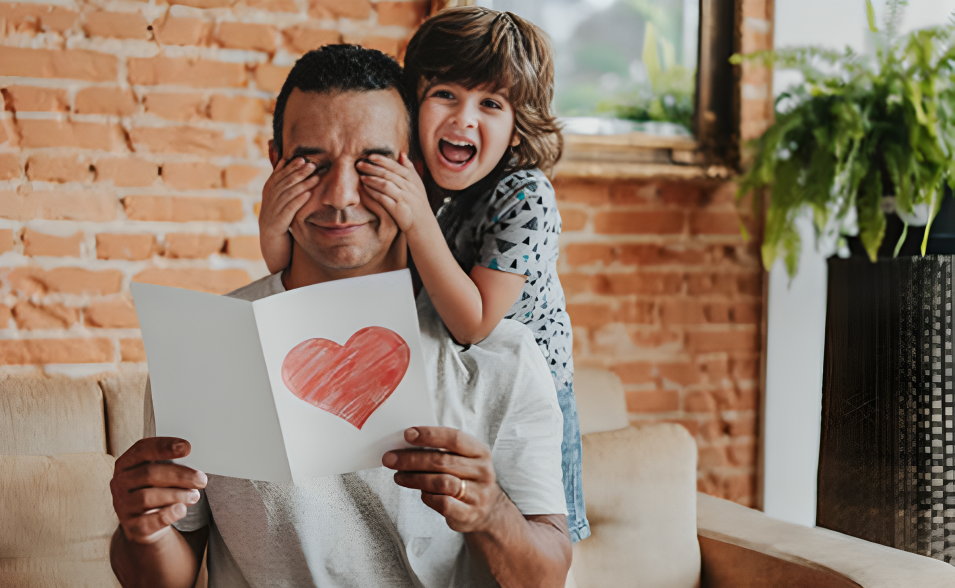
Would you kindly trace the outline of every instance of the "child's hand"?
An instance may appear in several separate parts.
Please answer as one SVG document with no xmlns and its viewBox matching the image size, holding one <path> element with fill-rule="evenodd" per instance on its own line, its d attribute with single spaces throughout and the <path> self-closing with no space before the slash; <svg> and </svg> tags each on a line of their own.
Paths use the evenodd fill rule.
<svg viewBox="0 0 955 588">
<path fill-rule="evenodd" d="M 360 161 L 357 165 L 363 185 L 367 188 L 367 193 L 392 216 L 398 226 L 404 233 L 409 234 L 422 224 L 418 221 L 434 218 L 423 183 L 408 157 L 401 153 L 398 162 L 382 155 L 369 155 L 368 162 Z"/>
<path fill-rule="evenodd" d="M 262 194 L 262 204 L 259 216 L 260 244 L 264 258 L 270 272 L 274 273 L 285 268 L 291 257 L 291 238 L 288 232 L 295 215 L 307 201 L 310 194 L 310 189 L 317 185 L 319 178 L 313 175 L 315 165 L 298 157 L 291 160 L 282 160 L 273 171 L 264 186 Z"/>
</svg>

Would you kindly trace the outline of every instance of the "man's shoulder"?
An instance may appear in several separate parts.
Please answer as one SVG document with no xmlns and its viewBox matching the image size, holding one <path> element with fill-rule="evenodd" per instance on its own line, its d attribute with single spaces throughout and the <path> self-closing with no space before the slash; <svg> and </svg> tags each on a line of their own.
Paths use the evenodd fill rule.
<svg viewBox="0 0 955 588">
<path fill-rule="evenodd" d="M 281 273 L 277 273 L 262 278 L 229 293 L 226 296 L 252 302 L 276 294 L 284 292 L 285 289 L 281 279 Z"/>
</svg>

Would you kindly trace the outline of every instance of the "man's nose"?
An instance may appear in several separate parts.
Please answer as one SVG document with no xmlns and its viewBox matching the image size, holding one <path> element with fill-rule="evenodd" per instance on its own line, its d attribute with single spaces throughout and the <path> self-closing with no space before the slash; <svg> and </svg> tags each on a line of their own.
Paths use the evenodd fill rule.
<svg viewBox="0 0 955 588">
<path fill-rule="evenodd" d="M 360 184 L 359 174 L 354 166 L 336 162 L 326 174 L 320 185 L 320 203 L 338 210 L 343 210 L 360 202 L 359 188 Z"/>
</svg>

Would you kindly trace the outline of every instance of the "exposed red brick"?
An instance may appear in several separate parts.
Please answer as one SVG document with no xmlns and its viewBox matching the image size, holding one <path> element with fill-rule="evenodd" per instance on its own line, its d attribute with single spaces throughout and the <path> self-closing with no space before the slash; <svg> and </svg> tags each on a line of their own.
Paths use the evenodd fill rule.
<svg viewBox="0 0 955 588">
<path fill-rule="evenodd" d="M 585 229 L 588 218 L 588 214 L 584 211 L 571 209 L 561 212 L 561 225 L 562 232 L 571 231 L 579 231 Z"/>
<path fill-rule="evenodd" d="M 258 236 L 252 235 L 228 237 L 225 252 L 229 257 L 253 260 L 262 260 L 262 255 Z"/>
<path fill-rule="evenodd" d="M 0 305 L 0 329 L 5 329 L 9 328 L 10 322 L 12 319 L 12 313 L 11 309 L 4 305 Z"/>
<path fill-rule="evenodd" d="M 112 37 L 124 39 L 133 39 L 148 40 L 152 37 L 148 28 L 148 24 L 140 12 L 88 12 L 85 17 L 84 31 L 90 36 Z"/>
<path fill-rule="evenodd" d="M 205 162 L 169 162 L 162 165 L 161 174 L 164 182 L 171 187 L 181 190 L 194 190 L 213 189 L 221 187 L 222 172 L 219 167 Z"/>
<path fill-rule="evenodd" d="M 711 393 L 704 391 L 695 391 L 689 393 L 684 400 L 683 410 L 690 413 L 703 412 L 713 412 L 717 410 L 717 404 L 715 399 Z"/>
<path fill-rule="evenodd" d="M 732 373 L 733 377 L 742 380 L 755 380 L 759 376 L 760 368 L 759 361 L 755 358 L 750 359 L 744 358 L 735 358 L 732 363 Z"/>
<path fill-rule="evenodd" d="M 680 386 L 690 386 L 699 383 L 701 378 L 699 367 L 693 363 L 688 362 L 672 363 L 665 363 L 661 362 L 656 364 L 657 369 L 662 379 L 672 382 Z"/>
<path fill-rule="evenodd" d="M 24 255 L 31 256 L 74 257 L 81 257 L 81 247 L 84 237 L 82 232 L 77 232 L 69 236 L 59 236 L 42 233 L 27 227 L 22 234 L 22 241 L 24 245 Z"/>
<path fill-rule="evenodd" d="M 367 49 L 377 50 L 390 56 L 396 57 L 399 49 L 399 39 L 390 37 L 376 36 L 343 36 L 344 43 L 359 45 Z"/>
<path fill-rule="evenodd" d="M 614 249 L 616 260 L 628 265 L 695 265 L 704 263 L 706 259 L 706 254 L 704 250 L 685 247 L 681 248 L 655 245 L 622 244 Z"/>
<path fill-rule="evenodd" d="M 711 442 L 725 438 L 728 434 L 728 425 L 719 418 L 715 418 L 704 422 L 698 429 L 701 437 L 707 442 Z"/>
<path fill-rule="evenodd" d="M 122 200 L 126 214 L 130 220 L 141 221 L 183 222 L 196 221 L 217 221 L 234 222 L 243 219 L 242 200 L 231 198 L 176 196 L 143 196 L 128 196 Z"/>
<path fill-rule="evenodd" d="M 302 53 L 319 48 L 326 45 L 341 43 L 342 38 L 341 34 L 336 30 L 332 29 L 323 29 L 310 27 L 303 25 L 293 27 L 287 28 L 282 31 L 284 42 L 287 48 L 293 52 L 298 53 Z"/>
<path fill-rule="evenodd" d="M 371 14 L 371 4 L 369 0 L 310 0 L 311 7 L 324 9 L 339 17 L 363 20 L 368 18 Z"/>
<path fill-rule="evenodd" d="M 50 304 L 38 306 L 28 301 L 19 301 L 12 310 L 13 316 L 17 324 L 18 328 L 26 330 L 51 329 L 66 329 L 78 321 L 78 314 L 76 309 L 59 304 Z"/>
<path fill-rule="evenodd" d="M 226 238 L 221 236 L 193 233 L 168 233 L 165 237 L 165 256 L 172 258 L 190 258 L 201 259 L 222 252 Z"/>
<path fill-rule="evenodd" d="M 728 447 L 729 460 L 732 465 L 737 466 L 755 466 L 756 462 L 756 444 L 751 441 L 748 442 L 736 443 Z"/>
<path fill-rule="evenodd" d="M 173 84 L 204 88 L 227 87 L 244 87 L 247 79 L 244 64 L 202 60 L 195 60 L 184 58 L 152 57 L 150 58 L 128 58 L 129 82 L 136 85 L 154 85 Z"/>
<path fill-rule="evenodd" d="M 733 274 L 692 273 L 688 275 L 688 292 L 691 296 L 704 295 L 712 295 L 716 294 L 729 297 L 734 295 L 736 291 L 737 276 Z"/>
<path fill-rule="evenodd" d="M 742 294 L 752 296 L 762 296 L 763 290 L 763 272 L 758 273 L 744 274 L 738 276 L 736 280 L 738 291 Z"/>
<path fill-rule="evenodd" d="M 704 470 L 728 465 L 728 460 L 726 448 L 722 446 L 712 446 L 708 447 L 704 446 L 698 448 L 698 467 Z"/>
<path fill-rule="evenodd" d="M 738 324 L 758 324 L 761 319 L 761 307 L 759 303 L 712 303 L 703 305 L 703 312 L 706 322 L 717 324 L 723 323 Z"/>
<path fill-rule="evenodd" d="M 0 191 L 0 217 L 16 220 L 29 220 L 40 218 L 51 220 L 66 220 L 105 222 L 116 219 L 117 201 L 112 195 L 94 191 L 68 191 L 36 192 L 26 195 L 10 191 Z"/>
<path fill-rule="evenodd" d="M 125 338 L 120 340 L 120 353 L 122 362 L 146 362 L 146 355 L 142 339 L 137 339 Z"/>
<path fill-rule="evenodd" d="M 205 9 L 220 8 L 227 8 L 233 6 L 238 0 L 166 0 L 167 4 L 189 6 L 195 8 Z"/>
<path fill-rule="evenodd" d="M 77 154 L 60 156 L 43 153 L 36 153 L 28 159 L 25 168 L 27 178 L 32 181 L 41 181 L 62 183 L 67 182 L 87 182 L 93 177 L 89 161 L 82 155 Z"/>
<path fill-rule="evenodd" d="M 276 46 L 277 29 L 270 25 L 255 24 L 235 22 L 223 22 L 219 24 L 216 36 L 217 41 L 222 47 L 239 49 L 263 51 L 269 53 L 275 53 Z"/>
<path fill-rule="evenodd" d="M 84 309 L 84 314 L 86 325 L 91 327 L 106 328 L 139 328 L 138 319 L 132 301 L 122 297 L 116 297 L 103 300 L 97 300 L 91 303 L 89 307 Z"/>
<path fill-rule="evenodd" d="M 272 12 L 298 12 L 298 7 L 293 0 L 246 0 L 246 5 L 251 8 Z"/>
<path fill-rule="evenodd" d="M 605 204 L 610 202 L 610 184 L 602 182 L 588 182 L 558 178 L 554 181 L 553 185 L 558 201 L 562 201 L 593 205 Z"/>
<path fill-rule="evenodd" d="M 62 33 L 72 28 L 78 18 L 78 13 L 61 6 L 53 6 L 36 3 L 24 2 L 20 3 L 0 3 L 0 18 L 6 21 L 6 28 L 12 32 L 35 34 L 40 32 L 53 31 Z"/>
<path fill-rule="evenodd" d="M 265 124 L 267 103 L 260 99 L 241 96 L 235 96 L 213 95 L 209 103 L 209 117 L 215 121 L 258 124 Z"/>
<path fill-rule="evenodd" d="M 256 66 L 254 70 L 254 77 L 257 87 L 261 90 L 272 92 L 279 92 L 281 89 L 292 67 L 284 67 L 263 63 Z"/>
<path fill-rule="evenodd" d="M 207 106 L 207 98 L 204 94 L 192 93 L 150 93 L 145 96 L 144 103 L 146 112 L 167 119 L 185 122 L 199 120 L 206 118 Z"/>
<path fill-rule="evenodd" d="M 21 175 L 21 168 L 19 155 L 12 153 L 7 153 L 5 154 L 0 154 L 0 180 L 10 180 L 19 178 Z"/>
<path fill-rule="evenodd" d="M 42 339 L 0 340 L 0 365 L 60 364 L 99 363 L 108 363 L 113 361 L 115 350 L 113 344 L 109 339 L 101 338 L 73 338 L 69 339 Z"/>
<path fill-rule="evenodd" d="M 735 419 L 727 422 L 730 435 L 734 437 L 740 437 L 755 436 L 757 432 L 756 421 L 755 415 L 741 415 Z"/>
<path fill-rule="evenodd" d="M 27 295 L 53 293 L 80 294 L 114 294 L 120 292 L 123 276 L 121 271 L 112 269 L 96 271 L 73 267 L 57 267 L 49 270 L 28 266 L 15 268 L 8 276 L 10 284 Z"/>
<path fill-rule="evenodd" d="M 695 212 L 690 215 L 690 233 L 696 235 L 728 235 L 737 236 L 742 240 L 739 215 L 734 212 Z"/>
<path fill-rule="evenodd" d="M 630 363 L 614 365 L 611 369 L 621 380 L 625 384 L 643 384 L 655 382 L 654 367 L 653 363 L 647 362 L 632 362 Z"/>
<path fill-rule="evenodd" d="M 98 233 L 96 237 L 96 256 L 100 259 L 145 260 L 152 257 L 158 250 L 156 236 L 149 234 L 103 233 Z"/>
<path fill-rule="evenodd" d="M 598 234 L 648 234 L 663 235 L 684 233 L 685 216 L 682 212 L 674 211 L 614 211 L 612 212 L 597 212 L 594 216 L 594 232 Z"/>
<path fill-rule="evenodd" d="M 161 44 L 172 45 L 204 45 L 210 34 L 213 23 L 200 18 L 169 17 L 154 27 L 157 38 Z"/>
<path fill-rule="evenodd" d="M 246 154 L 245 139 L 241 136 L 230 139 L 226 139 L 222 131 L 197 128 L 186 126 L 177 126 L 173 127 L 134 127 L 130 132 L 130 138 L 137 151 L 144 151 L 152 153 L 184 153 L 208 156 L 242 156 Z"/>
<path fill-rule="evenodd" d="M 253 180 L 265 172 L 260 168 L 241 165 L 230 165 L 224 171 L 223 178 L 225 187 L 231 189 L 241 189 L 248 185 Z"/>
<path fill-rule="evenodd" d="M 698 300 L 691 298 L 671 298 L 660 302 L 661 316 L 661 320 L 664 325 L 676 325 L 699 324 L 705 322 L 702 307 Z"/>
<path fill-rule="evenodd" d="M 626 392 L 626 403 L 628 412 L 633 413 L 646 413 L 673 412 L 679 410 L 679 396 L 676 391 L 662 390 L 656 390 L 652 391 L 630 391 Z"/>
<path fill-rule="evenodd" d="M 130 89 L 103 87 L 89 87 L 77 92 L 74 105 L 75 112 L 79 114 L 102 114 L 118 116 L 128 116 L 136 112 L 138 105 L 136 98 Z"/>
<path fill-rule="evenodd" d="M 69 103 L 67 94 L 65 89 L 15 85 L 5 87 L 1 90 L 6 110 L 14 112 L 42 111 L 47 112 L 69 112 Z"/>
<path fill-rule="evenodd" d="M 72 49 L 68 51 L 41 49 L 32 49 L 4 46 L 0 48 L 0 75 L 39 78 L 61 78 L 100 82 L 117 81 L 117 58 L 113 55 L 78 49 Z"/>
<path fill-rule="evenodd" d="M 70 147 L 108 151 L 124 151 L 126 147 L 125 133 L 120 125 L 84 122 L 51 120 L 19 119 L 17 123 L 22 136 L 21 141 L 21 146 L 27 148 Z"/>
<path fill-rule="evenodd" d="M 653 301 L 639 300 L 625 300 L 621 301 L 614 318 L 619 322 L 625 323 L 648 324 L 652 324 L 656 315 L 656 305 Z"/>
<path fill-rule="evenodd" d="M 15 239 L 14 231 L 11 229 L 0 229 L 0 255 L 14 249 L 15 245 L 14 237 Z M 0 328 L 3 328 L 2 325 L 4 323 L 0 320 Z"/>
<path fill-rule="evenodd" d="M 137 273 L 133 278 L 134 282 L 144 283 L 189 289 L 216 294 L 224 294 L 243 286 L 252 281 L 246 270 L 236 269 L 214 270 L 206 269 L 174 269 L 150 268 Z"/>
<path fill-rule="evenodd" d="M 426 18 L 430 2 L 415 1 L 417 2 L 378 2 L 376 5 L 376 10 L 378 14 L 378 24 L 384 26 L 391 26 L 416 27 Z"/>
<path fill-rule="evenodd" d="M 597 293 L 619 295 L 632 294 L 649 294 L 664 295 L 681 294 L 683 287 L 684 275 L 677 273 L 639 272 L 637 273 L 610 273 L 593 277 L 592 289 Z"/>
<path fill-rule="evenodd" d="M 615 258 L 615 246 L 607 244 L 585 243 L 572 243 L 566 247 L 564 254 L 564 258 L 571 266 L 585 266 L 600 263 L 608 266 Z"/>
<path fill-rule="evenodd" d="M 757 331 L 753 330 L 742 331 L 738 330 L 730 331 L 700 331 L 687 333 L 687 347 L 699 353 L 749 351 L 759 351 L 760 343 Z"/>
<path fill-rule="evenodd" d="M 99 160 L 95 163 L 96 181 L 112 181 L 116 187 L 136 187 L 152 185 L 159 176 L 159 166 L 151 162 L 136 158 L 109 158 Z"/>
</svg>

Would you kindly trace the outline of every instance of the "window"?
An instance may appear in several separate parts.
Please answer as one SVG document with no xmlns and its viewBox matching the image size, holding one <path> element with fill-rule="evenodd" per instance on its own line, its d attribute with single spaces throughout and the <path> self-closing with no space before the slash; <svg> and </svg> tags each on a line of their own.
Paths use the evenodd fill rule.
<svg viewBox="0 0 955 588">
<path fill-rule="evenodd" d="M 585 134 L 615 134 L 635 131 L 664 136 L 689 137 L 693 128 L 696 76 L 700 27 L 700 0 L 478 0 L 477 4 L 498 10 L 510 11 L 535 23 L 549 34 L 555 47 L 555 108 L 566 124 L 566 132 Z"/>
</svg>

